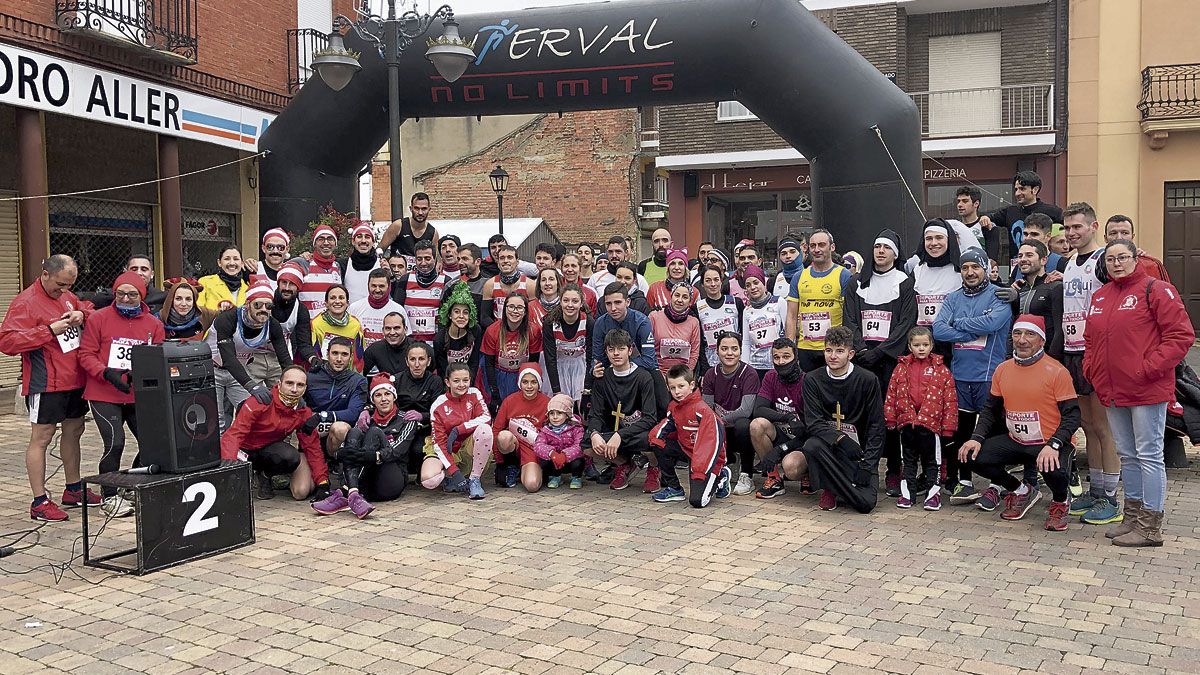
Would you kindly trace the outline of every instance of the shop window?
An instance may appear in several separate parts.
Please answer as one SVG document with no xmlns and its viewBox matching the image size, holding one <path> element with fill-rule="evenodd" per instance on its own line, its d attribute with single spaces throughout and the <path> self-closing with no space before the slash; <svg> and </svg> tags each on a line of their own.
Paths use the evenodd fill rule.
<svg viewBox="0 0 1200 675">
<path fill-rule="evenodd" d="M 743 239 L 754 239 L 769 272 L 777 268 L 776 252 L 779 240 L 786 236 L 808 235 L 814 228 L 811 194 L 807 189 L 776 193 L 739 193 L 712 195 L 707 198 L 706 219 L 707 238 L 729 253 Z"/>
<path fill-rule="evenodd" d="M 960 219 L 956 207 L 956 192 L 963 184 L 956 183 L 939 185 L 931 184 L 926 187 L 926 197 L 925 214 L 928 219 L 943 218 Z M 986 182 L 975 184 L 981 189 L 982 195 L 979 211 L 980 216 L 1012 204 L 1012 182 Z"/>
<path fill-rule="evenodd" d="M 186 276 L 198 277 L 215 270 L 217 261 L 222 251 L 226 246 L 237 245 L 237 234 L 236 215 L 228 213 L 190 209 L 182 209 L 183 229 L 182 235 L 184 270 Z M 243 256 L 259 258 L 258 252 L 243 251 Z"/>
<path fill-rule="evenodd" d="M 758 119 L 756 115 L 738 101 L 723 101 L 718 103 L 717 114 L 717 121 L 730 121 L 753 120 Z"/>
<path fill-rule="evenodd" d="M 79 273 L 74 288 L 77 293 L 84 294 L 110 289 L 113 281 L 125 268 L 128 258 L 135 253 L 151 256 L 153 261 L 152 207 L 144 204 L 62 197 L 48 199 L 50 232 L 50 249 L 52 253 L 69 255 L 77 262 Z"/>
</svg>

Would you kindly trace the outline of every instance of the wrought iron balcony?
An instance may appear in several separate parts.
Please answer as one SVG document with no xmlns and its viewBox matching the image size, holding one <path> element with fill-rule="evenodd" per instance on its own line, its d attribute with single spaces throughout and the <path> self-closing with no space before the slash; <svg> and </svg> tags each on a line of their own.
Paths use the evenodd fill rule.
<svg viewBox="0 0 1200 675">
<path fill-rule="evenodd" d="M 289 93 L 294 94 L 316 73 L 311 67 L 314 54 L 328 46 L 328 34 L 317 29 L 291 29 L 287 31 L 288 49 L 288 85 Z"/>
<path fill-rule="evenodd" d="M 1055 126 L 1054 88 L 1051 83 L 1033 84 L 909 93 L 920 112 L 922 120 L 922 135 L 927 138 L 1005 134 L 1053 131 Z"/>
<path fill-rule="evenodd" d="M 192 64 L 197 63 L 198 47 L 198 0 L 55 0 L 56 23 L 63 32 L 84 33 L 98 38 L 144 49 L 149 53 L 173 62 Z"/>
<path fill-rule="evenodd" d="M 1143 121 L 1200 119 L 1200 63 L 1151 66 L 1142 70 L 1142 95 L 1138 106 Z"/>
</svg>

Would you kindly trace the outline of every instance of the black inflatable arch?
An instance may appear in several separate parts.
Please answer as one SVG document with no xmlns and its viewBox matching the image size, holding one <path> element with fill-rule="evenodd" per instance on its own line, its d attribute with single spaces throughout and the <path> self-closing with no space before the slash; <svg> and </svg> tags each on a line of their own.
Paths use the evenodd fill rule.
<svg viewBox="0 0 1200 675">
<path fill-rule="evenodd" d="M 738 100 L 810 160 L 815 220 L 838 235 L 839 250 L 867 250 L 882 227 L 897 229 L 912 243 L 922 221 L 911 194 L 921 195 L 920 122 L 917 110 L 908 96 L 795 0 L 632 0 L 459 17 L 463 36 L 477 35 L 476 59 L 457 83 L 444 82 L 425 59 L 423 42 L 415 42 L 403 58 L 400 105 L 403 118 L 533 113 Z M 361 53 L 362 70 L 342 92 L 330 91 L 318 77 L 309 81 L 263 135 L 260 148 L 272 151 L 262 162 L 262 229 L 277 226 L 302 227 L 325 202 L 346 210 L 353 206 L 358 172 L 387 139 L 387 73 L 376 51 L 351 33 L 346 44 Z"/>
</svg>

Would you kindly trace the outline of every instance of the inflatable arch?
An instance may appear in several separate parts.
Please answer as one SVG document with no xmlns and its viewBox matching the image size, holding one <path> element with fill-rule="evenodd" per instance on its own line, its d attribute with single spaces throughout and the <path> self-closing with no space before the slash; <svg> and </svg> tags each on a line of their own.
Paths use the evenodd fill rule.
<svg viewBox="0 0 1200 675">
<path fill-rule="evenodd" d="M 867 250 L 882 227 L 897 229 L 911 245 L 923 222 L 913 195 L 921 195 L 920 118 L 910 98 L 795 0 L 631 0 L 458 17 L 463 36 L 477 35 L 475 58 L 462 78 L 451 84 L 441 79 L 424 56 L 423 41 L 416 41 L 403 56 L 399 105 L 404 118 L 536 113 L 739 100 L 810 161 L 815 221 L 836 234 L 840 250 Z M 360 53 L 362 69 L 344 90 L 334 93 L 318 78 L 311 79 L 265 132 L 260 147 L 272 152 L 262 160 L 262 228 L 308 222 L 322 203 L 352 209 L 359 171 L 387 139 L 387 68 L 374 49 L 349 32 L 345 44 Z"/>
</svg>

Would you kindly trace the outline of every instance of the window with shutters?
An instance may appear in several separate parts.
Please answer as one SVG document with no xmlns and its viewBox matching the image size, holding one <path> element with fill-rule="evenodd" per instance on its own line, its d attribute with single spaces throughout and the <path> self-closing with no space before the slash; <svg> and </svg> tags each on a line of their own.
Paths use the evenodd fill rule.
<svg viewBox="0 0 1200 675">
<path fill-rule="evenodd" d="M 19 240 L 19 231 L 17 219 L 17 201 L 3 201 L 4 197 L 13 197 L 16 193 L 0 191 L 0 322 L 5 317 L 11 301 L 22 289 L 20 273 Z M 19 383 L 21 366 L 19 357 L 0 355 L 0 388 L 16 387 Z"/>
<path fill-rule="evenodd" d="M 927 131 L 929 136 L 963 135 L 997 133 L 1002 130 L 1001 45 L 1001 32 L 987 32 L 929 37 L 928 81 L 929 89 L 926 95 Z"/>
<path fill-rule="evenodd" d="M 757 116 L 742 104 L 737 101 L 723 101 L 718 103 L 717 112 L 717 122 L 728 121 L 757 120 Z"/>
</svg>

